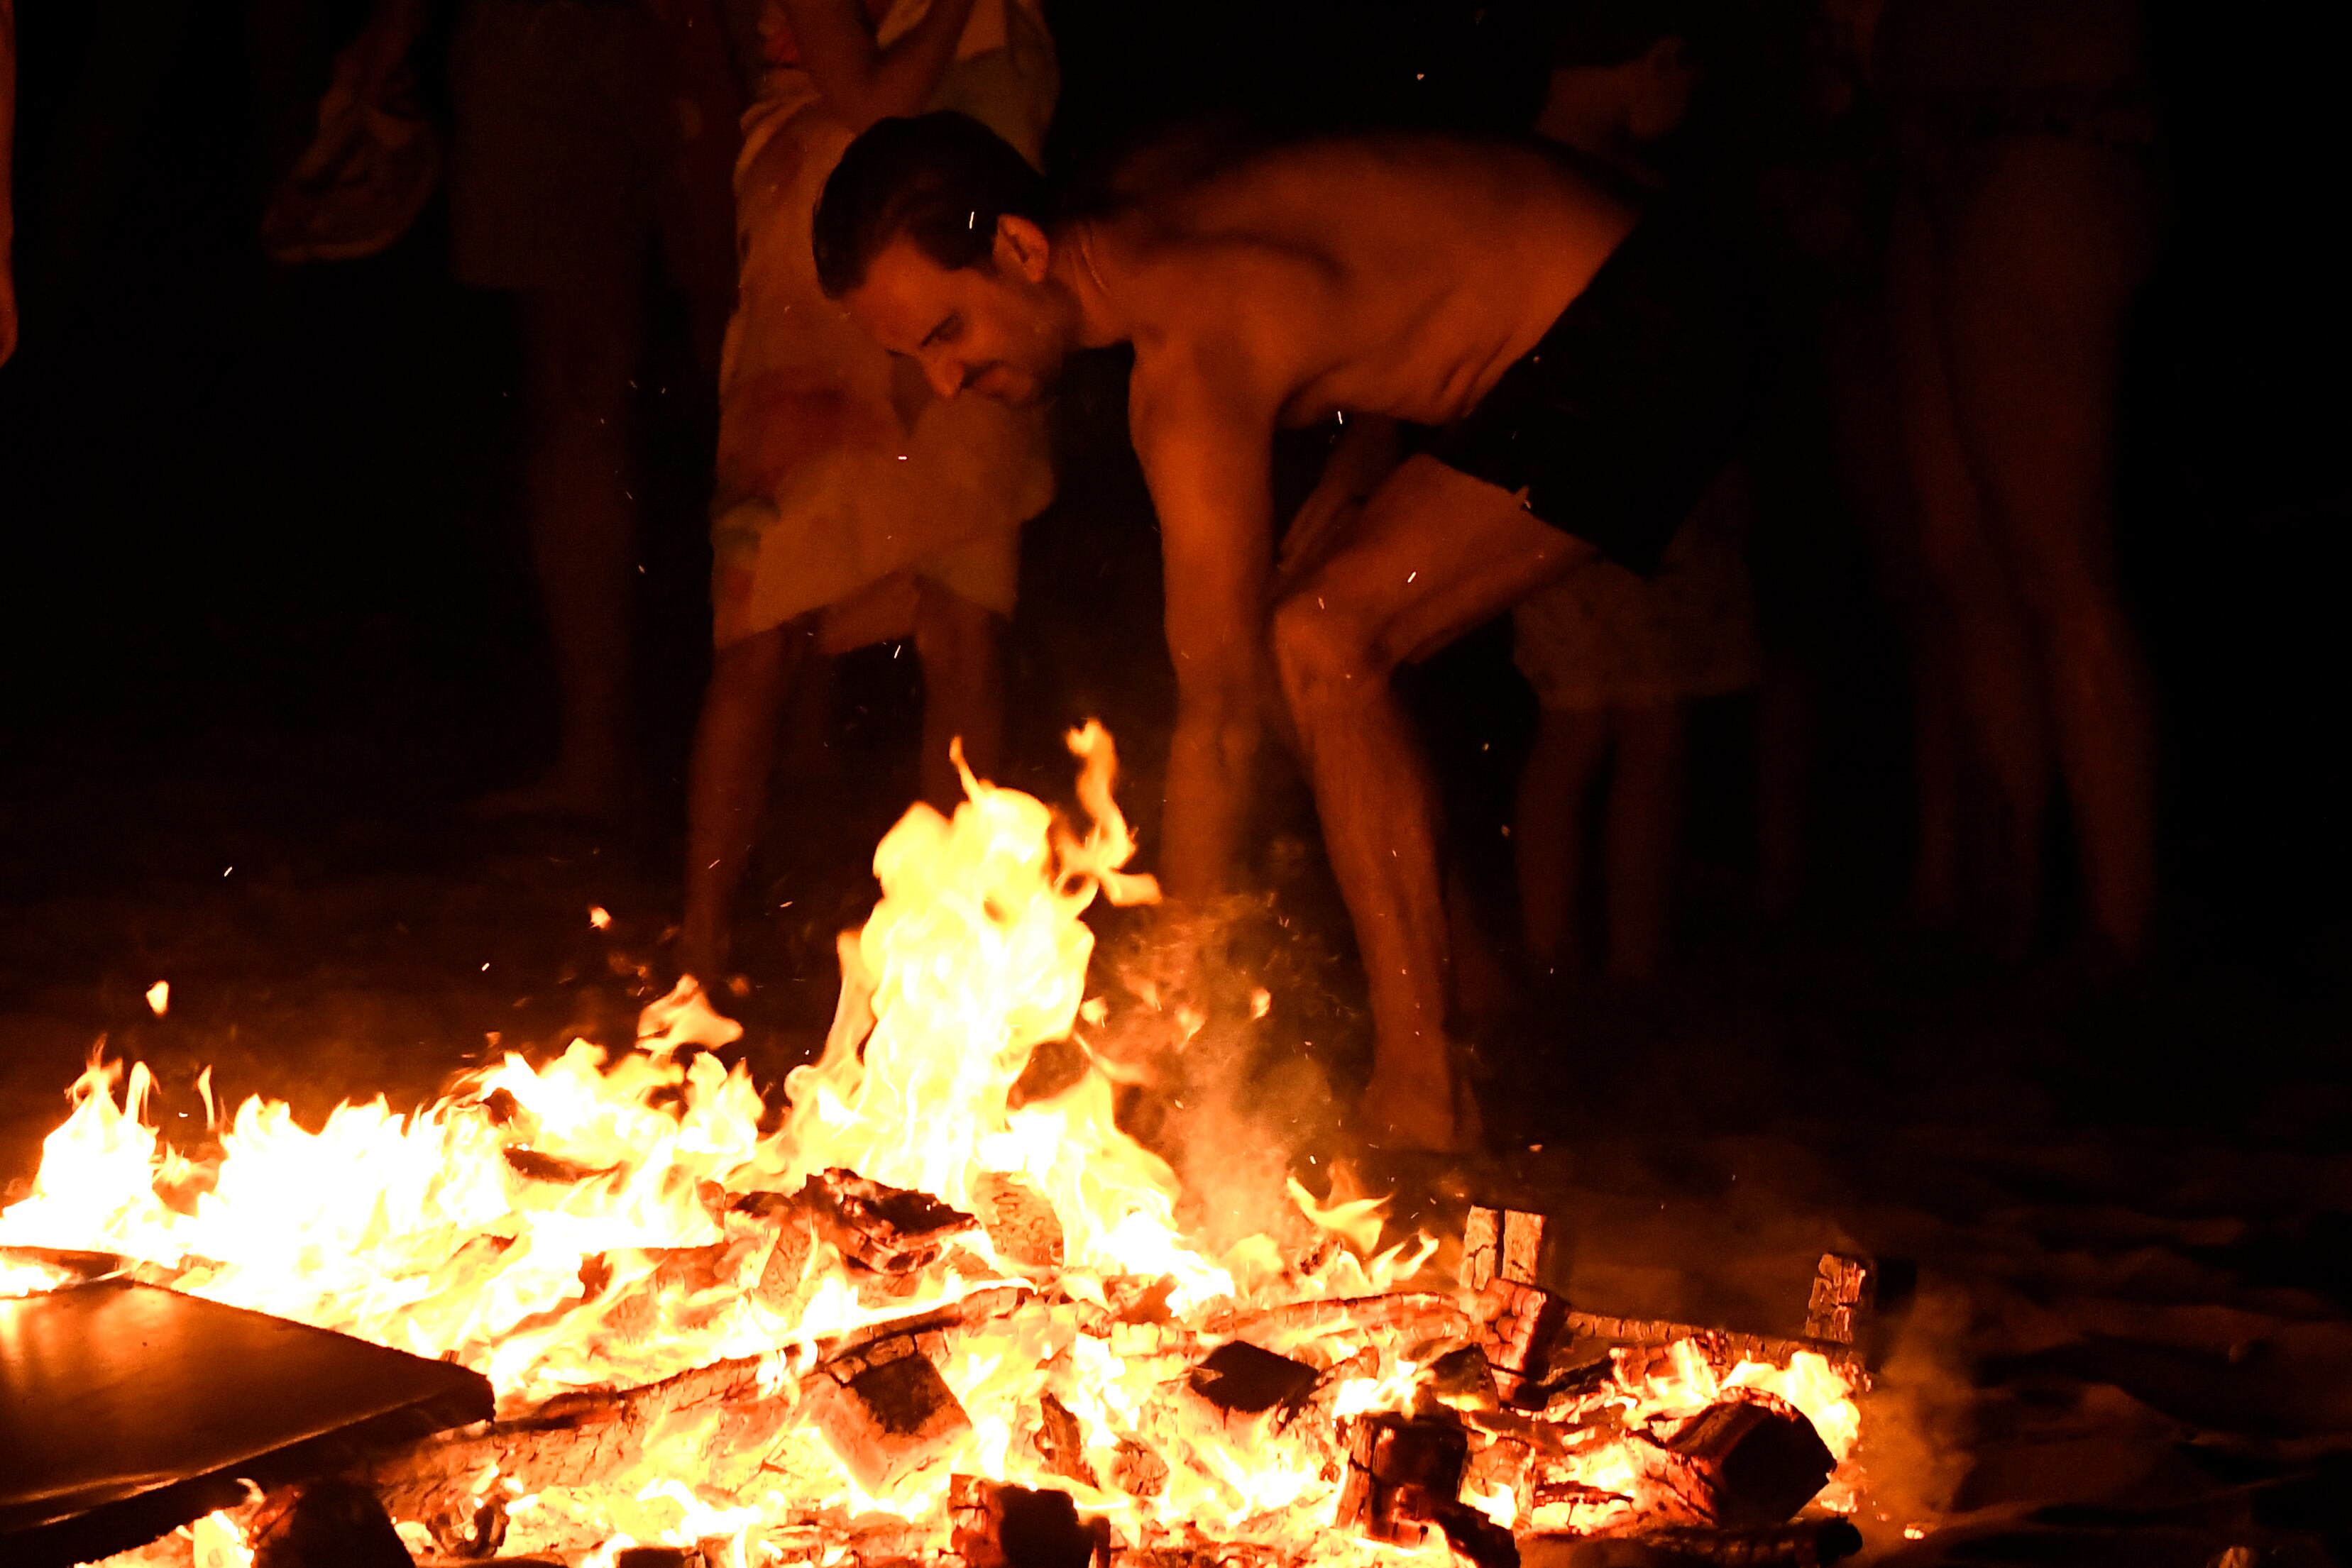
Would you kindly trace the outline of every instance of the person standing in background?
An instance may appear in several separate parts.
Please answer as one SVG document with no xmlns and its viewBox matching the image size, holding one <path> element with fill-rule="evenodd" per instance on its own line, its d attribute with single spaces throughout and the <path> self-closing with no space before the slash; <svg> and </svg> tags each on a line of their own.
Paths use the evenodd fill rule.
<svg viewBox="0 0 2352 1568">
<path fill-rule="evenodd" d="M 1541 718 L 1519 785 L 1514 839 L 1525 939 L 1539 979 L 1580 974 L 1585 967 L 1580 913 L 1589 827 L 1599 811 L 1607 975 L 1614 983 L 1653 983 L 1664 966 L 1684 791 L 1685 711 L 1691 702 L 1753 687 L 1760 673 L 1752 597 L 1741 550 L 1749 491 L 1737 465 L 1717 481 L 1672 538 L 1654 574 L 1644 578 L 1607 559 L 1584 561 L 1514 609 L 1514 659 L 1537 693 Z M 1647 191 L 1664 193 L 1672 182 L 1659 149 L 1684 127 L 1707 75 L 1707 57 L 1696 6 L 1674 0 L 1595 0 L 1557 11 L 1547 32 L 1553 67 L 1536 131 L 1596 161 Z"/>
<path fill-rule="evenodd" d="M 950 107 L 981 120 L 1036 164 L 1059 86 L 1053 44 L 1033 0 L 769 0 L 759 22 L 764 67 L 736 172 L 740 284 L 724 354 L 713 543 L 714 659 L 690 765 L 683 967 L 709 982 L 727 963 L 732 904 L 765 808 L 781 707 L 803 661 L 910 635 L 924 675 L 923 793 L 944 808 L 961 794 L 948 753 L 957 737 L 978 771 L 994 768 L 1003 721 L 1002 638 L 1015 598 L 1020 526 L 1052 501 L 1055 486 L 1043 411 L 935 396 L 916 366 L 893 362 L 818 287 L 810 225 L 820 192 L 851 139 L 878 120 Z"/>
<path fill-rule="evenodd" d="M 1892 111 L 1904 173 L 1888 265 L 1895 382 L 1913 492 L 1918 557 L 1952 646 L 1953 682 L 1969 761 L 1989 788 L 1997 843 L 1984 868 L 1996 950 L 2022 959 L 2040 933 L 2047 810 L 2060 780 L 2066 790 L 2085 916 L 2103 963 L 2130 963 L 2144 952 L 2156 894 L 2154 701 L 2146 660 L 2116 576 L 2114 488 L 2120 344 L 2127 314 L 2153 258 L 2160 198 L 2154 110 L 2137 0 L 1888 0 L 1872 41 L 1873 79 Z"/>
<path fill-rule="evenodd" d="M 477 815 L 549 814 L 592 821 L 612 818 L 635 794 L 630 695 L 639 521 L 630 482 L 635 418 L 632 381 L 645 349 L 654 267 L 683 295 L 694 348 L 713 376 L 734 289 L 730 172 L 742 95 L 725 21 L 714 0 L 461 0 L 447 64 L 455 120 L 446 162 L 453 271 L 459 283 L 512 295 L 520 310 L 526 439 L 524 512 L 552 653 L 559 699 L 557 757 L 537 779 L 474 802 Z M 437 0 L 378 0 L 364 27 L 337 58 L 316 141 L 297 164 L 264 224 L 265 244 L 285 262 L 358 258 L 390 246 L 423 210 L 440 164 L 433 125 L 414 104 L 412 57 Z"/>
</svg>

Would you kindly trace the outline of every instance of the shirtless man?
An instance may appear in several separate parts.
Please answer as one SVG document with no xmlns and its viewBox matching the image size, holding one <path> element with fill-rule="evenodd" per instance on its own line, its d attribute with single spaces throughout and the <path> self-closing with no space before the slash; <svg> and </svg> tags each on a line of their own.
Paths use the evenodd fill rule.
<svg viewBox="0 0 2352 1568">
<path fill-rule="evenodd" d="M 1132 342 L 1131 431 L 1160 519 L 1166 567 L 1165 629 L 1179 681 L 1161 873 L 1177 898 L 1213 895 L 1228 875 L 1258 742 L 1268 646 L 1370 978 L 1376 1051 L 1361 1109 L 1372 1141 L 1391 1148 L 1460 1148 L 1475 1138 L 1475 1111 L 1453 1070 L 1436 790 L 1389 677 L 1601 550 L 1647 570 L 1727 447 L 1735 390 L 1723 290 L 1703 255 L 1600 183 L 1538 148 L 1422 136 L 1328 141 L 1273 152 L 1087 216 L 1051 222 L 1045 190 L 1018 156 L 968 119 L 940 114 L 878 123 L 843 156 L 813 225 L 820 281 L 883 346 L 917 361 L 942 397 L 968 391 L 1021 404 L 1046 397 L 1069 350 Z M 1269 445 L 1276 430 L 1340 418 L 1349 433 L 1275 559 Z M 1392 467 L 1379 448 L 1398 422 L 1442 428 L 1428 447 Z"/>
</svg>

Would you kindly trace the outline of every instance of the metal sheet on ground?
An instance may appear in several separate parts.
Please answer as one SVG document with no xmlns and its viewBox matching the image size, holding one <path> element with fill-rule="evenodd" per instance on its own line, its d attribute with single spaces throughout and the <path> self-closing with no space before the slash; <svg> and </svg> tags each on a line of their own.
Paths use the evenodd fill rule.
<svg viewBox="0 0 2352 1568">
<path fill-rule="evenodd" d="M 488 1384 L 475 1373 L 315 1328 L 146 1285 L 115 1281 L 0 1302 L 0 1559 L 17 1568 L 79 1563 L 140 1544 L 213 1510 L 243 1501 L 248 1479 L 268 1490 L 329 1469 L 354 1448 L 400 1440 L 490 1416 L 494 1401 Z"/>
</svg>

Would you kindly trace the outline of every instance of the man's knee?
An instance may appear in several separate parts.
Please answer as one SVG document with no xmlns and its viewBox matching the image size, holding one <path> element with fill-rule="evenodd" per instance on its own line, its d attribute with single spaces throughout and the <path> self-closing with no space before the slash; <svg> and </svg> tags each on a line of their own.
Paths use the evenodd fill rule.
<svg viewBox="0 0 2352 1568">
<path fill-rule="evenodd" d="M 1355 695 L 1378 688 L 1391 674 L 1391 664 L 1370 625 L 1345 606 L 1334 606 L 1310 587 L 1278 604 L 1272 617 L 1271 640 L 1276 664 L 1285 695 L 1294 712 L 1346 701 Z"/>
</svg>

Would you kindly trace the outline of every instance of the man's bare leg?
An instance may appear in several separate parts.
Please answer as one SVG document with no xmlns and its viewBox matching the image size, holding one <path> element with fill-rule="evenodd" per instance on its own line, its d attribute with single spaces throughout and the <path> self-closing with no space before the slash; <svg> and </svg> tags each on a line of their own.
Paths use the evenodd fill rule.
<svg viewBox="0 0 2352 1568">
<path fill-rule="evenodd" d="M 1990 903 L 1990 946 L 2011 962 L 2025 957 L 2038 923 L 2042 893 L 2043 822 L 2053 783 L 2047 720 L 2025 609 L 2000 552 L 1952 403 L 1933 232 L 1920 201 L 1906 201 L 1891 238 L 1889 298 L 1905 448 L 1912 477 L 1914 536 L 1937 629 L 1949 631 L 1951 690 L 1973 759 L 1990 784 L 2001 853 L 1979 873 Z"/>
<path fill-rule="evenodd" d="M 590 817 L 608 816 L 620 808 L 627 777 L 628 684 L 635 606 L 636 510 L 625 487 L 631 454 L 629 378 L 638 358 L 643 330 L 642 283 L 633 259 L 618 258 L 609 276 L 585 277 L 571 287 L 527 293 L 522 302 L 529 451 L 526 462 L 526 512 L 532 555 L 551 643 L 559 691 L 559 749 L 554 764 L 538 783 L 481 801 L 485 812 L 549 810 Z"/>
<path fill-rule="evenodd" d="M 1988 500 L 1991 527 L 2033 631 L 2057 756 L 2069 790 L 2087 914 L 2114 956 L 2128 962 L 2142 952 L 2156 895 L 2155 718 L 2151 680 L 2116 578 L 2112 467 L 2121 339 L 2127 311 L 2155 249 L 2155 177 L 2131 154 L 2071 139 L 2007 138 L 1994 144 L 1952 219 L 1944 277 L 1945 340 L 1956 413 Z"/>
<path fill-rule="evenodd" d="M 924 798 L 941 810 L 950 810 L 964 796 L 950 756 L 950 743 L 961 737 L 966 762 L 984 780 L 1000 777 L 1005 715 L 1003 656 L 1004 619 L 935 581 L 920 579 L 913 634 L 924 680 L 921 777 Z"/>
<path fill-rule="evenodd" d="M 1361 1105 L 1368 1134 L 1390 1148 L 1457 1149 L 1466 1141 L 1472 1107 L 1460 1103 L 1444 1021 L 1447 953 L 1438 854 L 1439 802 L 1419 741 L 1390 684 L 1396 666 L 1442 646 L 1591 554 L 1591 548 L 1535 518 L 1501 489 L 1418 456 L 1380 487 L 1348 540 L 1275 608 L 1271 641 L 1308 768 L 1333 867 L 1352 917 L 1370 981 L 1375 1029 L 1374 1070 Z"/>
<path fill-rule="evenodd" d="M 682 970 L 715 986 L 728 959 L 732 906 L 763 813 L 781 707 L 793 671 L 808 646 L 808 632 L 796 623 L 769 629 L 717 650 L 698 722 L 690 766 L 684 925 L 680 959 Z"/>
</svg>

